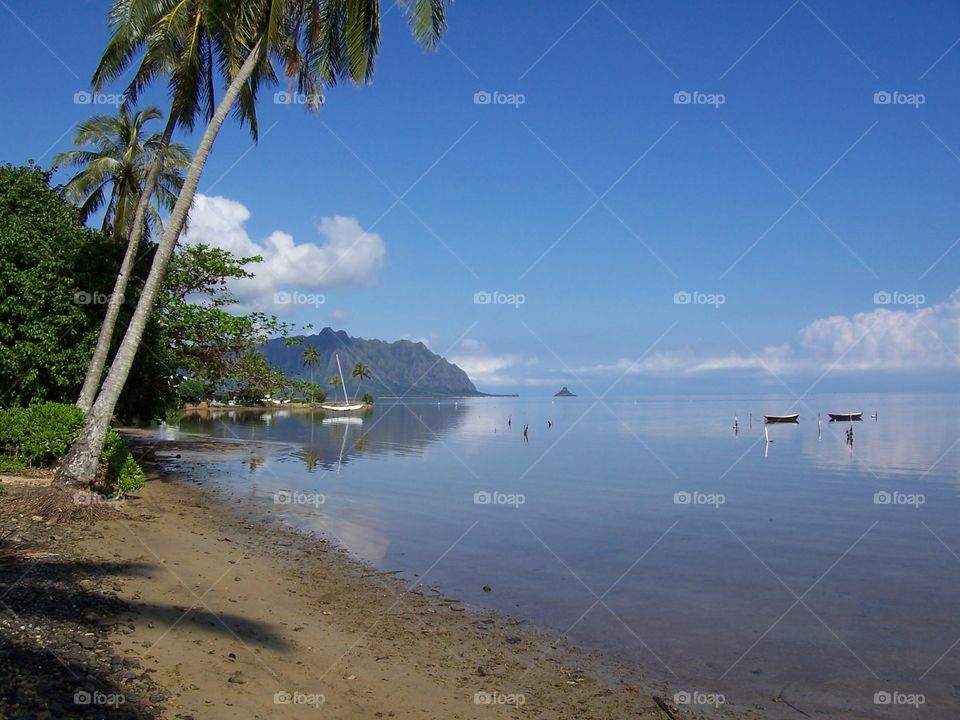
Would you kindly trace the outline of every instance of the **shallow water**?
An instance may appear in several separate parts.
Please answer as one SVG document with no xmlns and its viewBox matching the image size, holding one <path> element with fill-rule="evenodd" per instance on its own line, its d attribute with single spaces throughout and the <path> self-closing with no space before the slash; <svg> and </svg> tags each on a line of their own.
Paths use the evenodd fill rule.
<svg viewBox="0 0 960 720">
<path fill-rule="evenodd" d="M 786 397 L 627 400 L 491 398 L 378 404 L 371 414 L 351 421 L 302 412 L 237 412 L 187 416 L 164 432 L 259 441 L 248 457 L 213 461 L 207 468 L 224 487 L 254 502 L 279 502 L 290 523 L 322 533 L 382 569 L 395 570 L 464 601 L 505 610 L 585 646 L 605 650 L 702 702 L 725 699 L 727 709 L 762 703 L 769 717 L 803 717 L 785 704 L 768 702 L 779 694 L 811 716 L 882 718 L 956 718 L 960 712 L 960 397 L 927 395 L 832 396 L 795 401 Z M 849 422 L 818 425 L 816 412 L 864 410 L 865 422 L 855 423 L 853 447 L 845 443 Z M 770 444 L 764 441 L 762 413 L 801 412 L 799 425 L 769 425 Z"/>
</svg>

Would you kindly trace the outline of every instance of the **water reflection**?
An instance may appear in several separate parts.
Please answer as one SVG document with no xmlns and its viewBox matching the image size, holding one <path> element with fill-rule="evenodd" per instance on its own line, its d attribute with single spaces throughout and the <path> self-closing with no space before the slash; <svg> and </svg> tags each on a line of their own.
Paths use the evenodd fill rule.
<svg viewBox="0 0 960 720">
<path fill-rule="evenodd" d="M 804 460 L 815 468 L 848 471 L 854 465 L 867 475 L 915 476 L 930 471 L 929 480 L 942 476 L 943 472 L 937 472 L 936 462 L 945 449 L 952 446 L 960 433 L 956 412 L 944 412 L 945 403 L 943 398 L 935 396 L 894 397 L 883 399 L 883 419 L 872 419 L 852 424 L 848 422 L 823 422 L 822 427 L 822 440 L 819 445 L 812 435 L 802 437 L 801 450 Z"/>
<path fill-rule="evenodd" d="M 324 494 L 321 505 L 269 505 L 270 512 L 336 539 L 380 568 L 424 573 L 458 598 L 536 620 L 592 648 L 610 649 L 656 674 L 662 669 L 645 648 L 652 648 L 687 687 L 711 687 L 744 704 L 765 703 L 765 717 L 793 717 L 797 711 L 768 703 L 788 686 L 798 706 L 827 717 L 898 717 L 877 712 L 873 697 L 878 688 L 865 664 L 893 685 L 927 692 L 931 705 L 955 702 L 954 678 L 960 671 L 960 654 L 946 652 L 957 633 L 954 607 L 960 602 L 959 572 L 949 548 L 960 548 L 958 480 L 960 476 L 960 407 L 955 396 L 813 396 L 801 401 L 787 396 L 592 402 L 486 398 L 453 404 L 382 405 L 364 417 L 290 411 L 193 414 L 181 420 L 180 431 L 256 440 L 251 450 L 266 461 L 247 470 L 223 462 L 238 493 L 262 499 L 281 489 Z M 859 407 L 881 419 L 856 424 L 853 447 L 845 439 L 851 424 L 818 422 L 817 412 Z M 475 503 L 477 490 L 524 493 L 526 504 L 512 508 Z M 711 507 L 675 503 L 677 491 L 723 494 L 727 502 Z M 927 502 L 919 507 L 876 502 L 877 493 L 923 493 Z M 801 412 L 799 424 L 762 424 L 765 413 Z M 604 589 L 610 612 L 583 613 Z M 956 717 L 933 710 L 923 717 Z"/>
<path fill-rule="evenodd" d="M 223 438 L 290 444 L 290 455 L 302 460 L 308 472 L 313 473 L 318 469 L 339 471 L 361 453 L 375 456 L 390 453 L 408 455 L 422 454 L 428 446 L 460 427 L 466 418 L 467 410 L 458 403 L 383 403 L 361 414 L 341 415 L 306 409 L 203 409 L 186 411 L 176 423 L 180 432 Z M 264 461 L 254 455 L 245 462 L 252 473 Z"/>
</svg>

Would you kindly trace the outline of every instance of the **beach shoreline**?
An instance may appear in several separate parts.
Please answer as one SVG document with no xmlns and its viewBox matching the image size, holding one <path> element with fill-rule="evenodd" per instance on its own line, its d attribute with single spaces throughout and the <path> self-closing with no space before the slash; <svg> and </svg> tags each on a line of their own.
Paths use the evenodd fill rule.
<svg viewBox="0 0 960 720">
<path fill-rule="evenodd" d="M 495 611 L 469 607 L 428 587 L 410 586 L 392 573 L 375 571 L 325 539 L 263 521 L 260 512 L 205 485 L 203 475 L 164 470 L 165 459 L 199 448 L 213 450 L 216 443 L 191 440 L 160 440 L 136 433 L 130 437 L 135 448 L 156 447 L 157 459 L 146 462 L 151 479 L 137 496 L 124 501 L 117 516 L 86 527 L 57 531 L 61 552 L 72 552 L 88 566 L 109 565 L 112 571 L 79 580 L 107 589 L 123 609 L 108 633 L 114 656 L 133 657 L 160 689 L 150 695 L 160 703 L 143 702 L 153 716 L 176 718 L 294 717 L 319 709 L 329 718 L 394 717 L 443 718 L 533 717 L 556 718 L 667 717 L 655 698 L 667 704 L 677 719 L 700 716 L 674 704 L 670 687 L 657 686 L 605 657 L 582 653 L 570 645 Z M 727 718 L 739 710 L 728 705 L 722 712 Z M 737 717 L 758 717 L 748 710 Z"/>
</svg>

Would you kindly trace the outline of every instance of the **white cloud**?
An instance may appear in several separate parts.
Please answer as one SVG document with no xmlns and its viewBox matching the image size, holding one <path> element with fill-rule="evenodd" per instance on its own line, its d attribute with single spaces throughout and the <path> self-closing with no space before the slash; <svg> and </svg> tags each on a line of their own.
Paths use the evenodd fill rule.
<svg viewBox="0 0 960 720">
<path fill-rule="evenodd" d="M 636 361 L 624 357 L 612 364 L 578 369 L 577 374 L 610 375 L 686 376 L 734 370 L 758 370 L 778 374 L 790 374 L 836 372 L 917 372 L 960 369 L 960 290 L 956 290 L 942 303 L 913 309 L 891 310 L 885 307 L 848 316 L 839 315 L 818 319 L 799 330 L 797 342 L 776 346 L 768 346 L 753 352 L 734 352 L 706 357 L 689 351 L 660 352 Z"/>
<path fill-rule="evenodd" d="M 499 386 L 512 386 L 524 384 L 524 379 L 503 373 L 523 363 L 523 357 L 516 354 L 498 354 L 486 352 L 483 345 L 477 339 L 467 338 L 460 343 L 460 347 L 451 355 L 447 359 L 465 371 L 475 385 L 486 387 Z"/>
<path fill-rule="evenodd" d="M 527 374 L 530 368 L 539 364 L 539 360 L 534 357 L 511 353 L 500 354 L 489 352 L 481 342 L 472 338 L 466 338 L 460 344 L 459 348 L 446 359 L 462 368 L 479 389 L 487 388 L 506 387 L 512 388 L 523 387 L 559 386 L 564 382 L 570 382 L 566 378 L 531 376 Z"/>
<path fill-rule="evenodd" d="M 405 333 L 399 338 L 402 340 L 407 340 L 414 343 L 421 343 L 431 349 L 438 339 L 437 333 L 431 333 L 428 335 L 416 335 L 409 333 Z"/>
<path fill-rule="evenodd" d="M 375 284 L 384 262 L 385 246 L 380 234 L 366 232 L 355 218 L 340 216 L 322 218 L 317 230 L 324 239 L 322 243 L 306 242 L 298 243 L 288 234 L 277 229 L 260 243 L 249 238 L 244 226 L 250 218 L 250 212 L 242 203 L 223 197 L 213 197 L 197 194 L 190 212 L 188 229 L 183 241 L 190 244 L 204 243 L 225 249 L 238 256 L 262 255 L 264 261 L 250 268 L 256 277 L 232 281 L 231 288 L 243 303 L 256 306 L 273 305 L 275 291 L 283 289 L 314 290 L 353 287 L 368 287 Z"/>
</svg>

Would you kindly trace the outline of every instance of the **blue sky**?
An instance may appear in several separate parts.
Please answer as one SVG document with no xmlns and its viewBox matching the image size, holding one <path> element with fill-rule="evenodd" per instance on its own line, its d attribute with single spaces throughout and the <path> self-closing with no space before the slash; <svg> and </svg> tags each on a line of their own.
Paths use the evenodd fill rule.
<svg viewBox="0 0 960 720">
<path fill-rule="evenodd" d="M 602 0 L 531 2 L 461 0 L 450 7 L 448 32 L 438 53 L 424 53 L 415 46 L 396 7 L 386 11 L 382 54 L 373 85 L 332 89 L 320 114 L 274 102 L 273 89 L 262 94 L 259 145 L 234 124 L 223 130 L 199 187 L 206 200 L 187 241 L 217 242 L 232 248 L 264 247 L 269 258 L 256 282 L 236 288 L 243 301 L 294 321 L 333 326 L 363 337 L 424 339 L 431 348 L 460 362 L 486 391 L 544 393 L 564 384 L 596 392 L 659 388 L 804 390 L 826 372 L 818 387 L 954 387 L 960 352 L 960 205 L 955 201 L 960 171 L 960 6 L 952 2 L 843 2 L 772 0 L 720 4 Z M 77 121 L 112 107 L 73 102 L 87 84 L 107 36 L 105 2 L 7 2 L 0 7 L 4 90 L 0 159 L 46 163 L 69 145 Z M 475 293 L 487 291 L 509 304 L 475 304 Z M 163 87 L 148 99 L 165 108 Z M 276 304 L 277 297 L 304 300 L 304 304 Z"/>
</svg>

